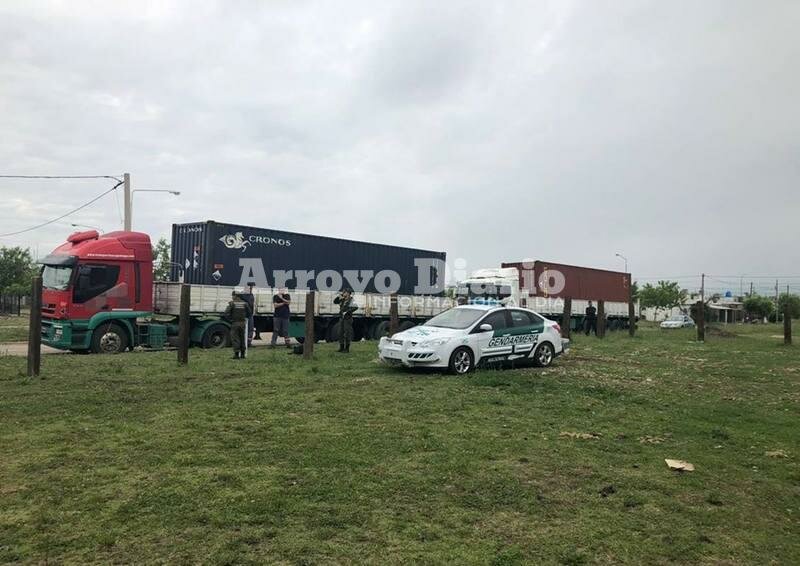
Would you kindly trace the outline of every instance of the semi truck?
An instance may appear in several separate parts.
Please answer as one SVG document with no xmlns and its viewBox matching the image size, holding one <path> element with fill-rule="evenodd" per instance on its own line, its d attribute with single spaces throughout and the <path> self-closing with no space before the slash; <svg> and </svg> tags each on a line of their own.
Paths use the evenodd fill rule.
<svg viewBox="0 0 800 566">
<path fill-rule="evenodd" d="M 494 301 L 530 308 L 553 320 L 562 321 L 564 304 L 563 299 L 571 298 L 570 329 L 582 328 L 585 311 L 589 301 L 603 300 L 607 326 L 612 331 L 629 326 L 629 306 L 631 287 L 631 275 L 626 273 L 538 260 L 528 260 L 518 262 L 503 262 L 500 267 L 477 270 L 468 278 L 457 283 L 456 294 L 458 303 Z"/>
<path fill-rule="evenodd" d="M 45 345 L 66 350 L 100 353 L 118 353 L 135 347 L 162 348 L 178 333 L 181 281 L 153 281 L 153 251 L 149 235 L 138 232 L 117 231 L 101 235 L 95 230 L 72 233 L 67 241 L 41 260 L 43 281 L 42 304 L 42 338 Z M 236 284 L 232 269 L 216 256 L 204 256 L 205 250 L 193 244 L 189 261 L 207 261 L 204 266 L 227 273 L 221 277 L 210 275 L 215 284 L 189 283 L 193 276 L 184 261 L 181 279 L 190 285 L 190 344 L 208 348 L 225 346 L 229 341 L 229 324 L 221 316 L 234 291 L 244 293 L 246 288 Z M 305 288 L 288 288 L 292 306 L 289 335 L 303 340 L 306 293 L 315 293 L 314 315 L 315 337 L 336 342 L 339 336 L 338 307 L 333 301 L 338 291 L 315 288 L 310 285 Z M 388 333 L 392 294 L 368 291 L 368 285 L 355 291 L 354 339 L 376 339 Z M 453 306 L 454 301 L 440 295 L 407 294 L 395 293 L 400 329 L 407 329 Z M 265 331 L 271 330 L 273 309 L 272 298 L 278 287 L 253 287 L 255 326 Z M 383 258 L 374 267 L 389 271 L 391 264 Z M 405 261 L 394 267 L 406 269 L 411 252 L 402 255 L 396 248 Z M 353 269 L 370 265 L 367 258 L 359 264 L 354 258 Z M 241 241 L 234 232 L 234 246 Z M 345 240 L 345 247 L 353 244 Z"/>
</svg>

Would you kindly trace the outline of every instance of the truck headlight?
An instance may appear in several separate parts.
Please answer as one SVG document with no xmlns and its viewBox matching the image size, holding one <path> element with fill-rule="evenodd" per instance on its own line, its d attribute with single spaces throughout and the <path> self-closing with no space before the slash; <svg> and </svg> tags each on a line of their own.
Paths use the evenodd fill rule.
<svg viewBox="0 0 800 566">
<path fill-rule="evenodd" d="M 423 348 L 431 348 L 440 346 L 450 341 L 451 338 L 441 338 L 424 341 L 419 344 L 418 347 Z"/>
</svg>

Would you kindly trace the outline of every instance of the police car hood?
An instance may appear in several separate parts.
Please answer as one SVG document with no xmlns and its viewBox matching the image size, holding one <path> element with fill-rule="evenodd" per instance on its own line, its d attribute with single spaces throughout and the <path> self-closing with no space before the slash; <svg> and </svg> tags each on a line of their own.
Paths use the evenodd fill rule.
<svg viewBox="0 0 800 566">
<path fill-rule="evenodd" d="M 393 339 L 408 340 L 419 342 L 432 339 L 459 336 L 464 335 L 464 329 L 456 329 L 421 325 L 396 334 L 392 336 Z"/>
</svg>

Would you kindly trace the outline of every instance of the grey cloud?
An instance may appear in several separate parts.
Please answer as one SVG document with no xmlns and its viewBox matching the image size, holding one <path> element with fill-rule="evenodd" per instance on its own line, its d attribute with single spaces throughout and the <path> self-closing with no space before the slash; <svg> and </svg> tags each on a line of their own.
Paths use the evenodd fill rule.
<svg viewBox="0 0 800 566">
<path fill-rule="evenodd" d="M 6 3 L 0 11 L 0 79 L 0 162 L 4 173 L 132 173 L 136 186 L 181 189 L 183 196 L 136 195 L 135 225 L 155 236 L 167 233 L 172 222 L 213 219 L 443 250 L 480 268 L 528 256 L 619 269 L 614 253 L 624 251 L 638 275 L 791 271 L 797 262 L 798 154 L 800 45 L 794 36 L 800 10 L 795 2 L 772 2 L 768 8 L 750 2 L 320 3 L 209 2 L 113 3 L 98 10 L 93 4 Z M 63 212 L 104 189 L 102 184 L 0 182 L 2 232 L 17 229 Z M 114 199 L 106 199 L 76 216 L 74 221 L 114 228 L 119 222 Z M 64 225 L 2 243 L 55 246 L 71 229 Z"/>
</svg>

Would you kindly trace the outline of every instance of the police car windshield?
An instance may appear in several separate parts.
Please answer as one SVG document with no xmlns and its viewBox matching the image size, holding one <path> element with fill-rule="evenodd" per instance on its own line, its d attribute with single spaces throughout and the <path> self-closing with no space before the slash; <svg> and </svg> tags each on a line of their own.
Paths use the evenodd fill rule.
<svg viewBox="0 0 800 566">
<path fill-rule="evenodd" d="M 428 320 L 424 325 L 444 328 L 459 329 L 463 329 L 467 328 L 476 322 L 486 311 L 481 309 L 467 308 L 453 308 L 438 315 Z"/>
</svg>

